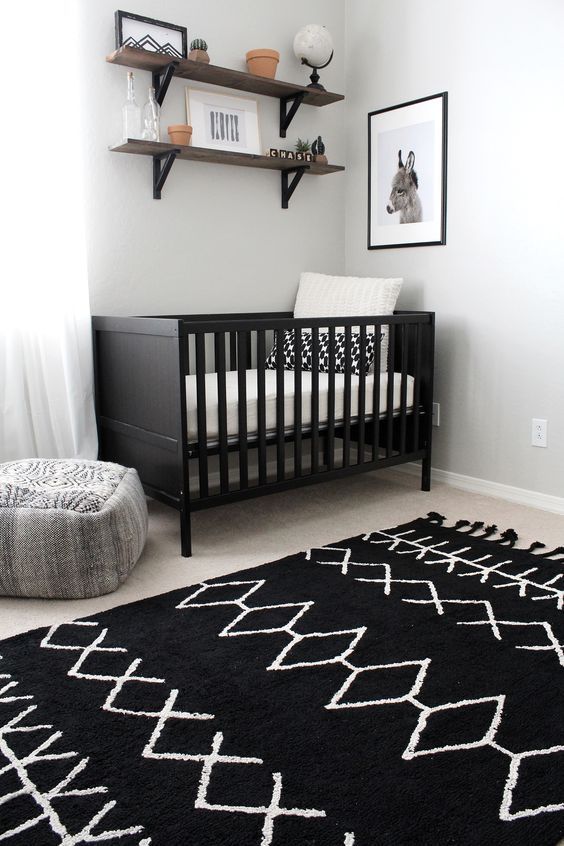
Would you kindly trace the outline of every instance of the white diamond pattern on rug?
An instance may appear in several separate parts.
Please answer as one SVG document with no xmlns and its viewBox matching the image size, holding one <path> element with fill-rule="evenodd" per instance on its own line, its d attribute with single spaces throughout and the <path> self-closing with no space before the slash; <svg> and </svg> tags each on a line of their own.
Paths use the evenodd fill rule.
<svg viewBox="0 0 564 846">
<path fill-rule="evenodd" d="M 291 633 L 292 627 L 309 609 L 313 605 L 312 601 L 303 603 L 285 603 L 274 605 L 252 607 L 244 610 L 220 632 L 219 637 L 229 637 L 258 634 L 269 634 L 283 632 Z M 283 609 L 290 609 L 287 614 L 288 620 L 280 626 L 264 626 L 256 628 L 262 617 L 268 617 L 268 611 L 272 617 L 274 613 L 278 613 Z M 242 629 L 235 628 L 244 622 L 245 628 Z M 252 626 L 252 628 L 245 627 Z"/>
<path fill-rule="evenodd" d="M 500 812 L 500 819 L 508 819 L 561 809 L 560 805 L 543 806 L 540 810 L 529 810 L 512 814 L 508 809 L 511 801 L 512 779 L 516 783 L 519 763 L 523 755 L 545 754 L 547 750 L 516 754 L 498 745 L 494 740 L 502 718 L 505 699 L 503 695 L 471 699 L 429 707 L 418 699 L 431 663 L 430 658 L 358 667 L 349 661 L 366 628 L 302 634 L 291 629 L 293 622 L 305 615 L 314 602 L 298 604 L 288 603 L 286 607 L 301 607 L 296 618 L 283 627 L 271 631 L 286 631 L 292 638 L 267 669 L 282 670 L 316 667 L 339 663 L 349 670 L 349 675 L 325 708 L 329 710 L 374 707 L 404 703 L 409 703 L 420 712 L 417 724 L 402 757 L 406 760 L 447 752 L 458 752 L 488 746 L 511 758 L 510 768 Z M 491 718 L 475 737 L 455 743 L 445 743 L 427 748 L 423 745 L 426 726 L 433 726 L 433 716 L 451 713 L 455 716 L 459 710 L 480 706 L 485 703 L 492 706 Z M 355 700 L 351 695 L 354 691 L 354 683 L 365 674 L 413 666 L 415 674 L 412 685 L 403 695 Z M 479 600 L 441 600 L 431 582 L 420 580 L 392 579 L 389 566 L 376 564 L 385 567 L 383 578 L 354 578 L 358 582 L 373 582 L 384 585 L 384 595 L 389 595 L 394 584 L 415 584 L 428 586 L 431 598 L 418 600 L 403 597 L 403 601 L 434 605 L 440 615 L 444 612 L 444 605 L 468 605 L 486 609 L 487 619 L 475 623 L 489 625 L 497 639 L 501 639 L 491 603 Z M 338 639 L 343 636 L 352 636 L 343 650 L 341 641 L 334 655 L 317 660 L 287 661 L 293 650 L 305 641 L 313 642 L 317 639 Z M 332 551 L 344 553 L 341 561 L 317 562 L 341 567 L 342 574 L 349 575 L 349 567 L 356 565 L 351 560 L 350 550 L 333 546 Z M 243 606 L 243 611 L 219 634 L 223 634 L 253 611 L 273 606 L 251 607 L 244 605 L 247 594 L 232 604 Z M 193 603 L 185 600 L 178 608 L 189 608 Z M 258 634 L 260 630 L 247 630 L 238 634 Z M 200 596 L 202 591 L 196 591 L 191 597 Z M 220 603 L 208 602 L 207 608 Z M 268 629 L 263 629 L 262 634 L 270 633 Z M 205 607 L 201 602 L 197 607 Z"/>
<path fill-rule="evenodd" d="M 551 749 L 517 754 L 498 745 L 494 740 L 502 717 L 505 698 L 503 695 L 464 700 L 432 707 L 427 706 L 418 698 L 431 663 L 429 658 L 395 663 L 357 667 L 349 660 L 367 628 L 362 626 L 356 629 L 302 634 L 292 629 L 293 623 L 304 616 L 315 603 L 311 601 L 306 603 L 288 603 L 283 605 L 290 608 L 299 607 L 298 614 L 284 626 L 270 629 L 240 631 L 240 635 L 265 634 L 284 631 L 292 638 L 267 669 L 276 670 L 304 669 L 329 665 L 340 664 L 350 671 L 348 677 L 324 708 L 331 710 L 371 707 L 408 703 L 420 712 L 417 724 L 403 756 L 404 760 L 447 752 L 461 751 L 488 746 L 510 757 L 511 763 L 500 813 L 500 819 L 510 819 L 508 792 L 512 779 L 516 780 L 519 762 L 524 755 L 548 754 Z M 478 736 L 455 743 L 442 743 L 426 749 L 421 738 L 428 724 L 433 725 L 432 716 L 490 703 L 493 709 L 491 720 Z M 381 584 L 384 588 L 384 595 L 389 596 L 394 585 L 423 585 L 430 595 L 429 599 L 401 598 L 405 602 L 434 605 L 439 615 L 444 614 L 444 605 L 474 606 L 486 610 L 486 620 L 462 621 L 458 625 L 489 625 L 495 638 L 501 640 L 499 626 L 509 624 L 496 620 L 491 603 L 483 600 L 441 599 L 431 581 L 392 578 L 390 566 L 377 562 L 374 566 L 383 570 L 383 578 L 353 577 L 356 582 Z M 413 666 L 416 670 L 414 681 L 403 695 L 356 700 L 345 696 L 354 690 L 354 683 L 366 673 Z M 277 606 L 247 606 L 245 600 L 265 584 L 260 582 L 230 582 L 214 583 L 218 589 L 233 586 L 245 588 L 238 598 L 229 602 L 193 602 L 215 585 L 204 584 L 177 606 L 178 609 L 214 607 L 231 603 L 243 610 L 219 635 L 233 634 L 230 629 L 254 611 Z M 334 653 L 319 659 L 291 661 L 285 659 L 304 642 L 328 641 L 332 638 L 340 642 Z M 341 553 L 341 561 L 315 560 L 312 549 L 306 555 L 307 561 L 340 567 L 342 575 L 350 575 L 350 567 L 365 565 L 351 560 L 351 549 L 331 546 L 331 552 Z M 549 645 L 534 645 L 521 647 L 536 650 L 557 650 L 547 630 Z M 542 812 L 560 810 L 560 804 L 541 808 Z M 519 816 L 535 815 L 541 811 L 530 810 L 519 812 Z M 350 637 L 342 650 L 342 636 Z"/>
<path fill-rule="evenodd" d="M 503 820 L 514 820 L 538 815 L 544 813 L 564 810 L 564 799 L 560 802 L 553 802 L 520 809 L 513 808 L 513 794 L 520 781 L 526 780 L 526 772 L 523 773 L 528 761 L 546 758 L 545 767 L 556 774 L 558 770 L 557 757 L 564 755 L 564 745 L 544 749 L 530 751 L 511 755 L 511 761 L 509 775 L 504 788 L 504 794 L 499 816 Z"/>
<path fill-rule="evenodd" d="M 357 668 L 349 664 L 351 671 L 345 682 L 325 707 L 329 709 L 336 709 L 357 708 L 407 702 L 414 704 L 418 707 L 419 703 L 414 702 L 422 687 L 430 663 L 430 659 L 383 664 Z M 356 681 L 369 673 L 373 673 L 383 676 L 383 672 L 406 667 L 414 667 L 414 679 L 412 684 L 402 696 L 395 695 L 368 700 L 354 699 L 354 685 Z"/>
<path fill-rule="evenodd" d="M 491 744 L 494 739 L 501 720 L 506 696 L 500 696 L 463 700 L 434 707 L 423 707 L 418 722 L 407 747 L 402 757 L 407 760 L 424 755 L 431 755 L 447 751 L 454 751 L 477 748 Z M 492 703 L 492 717 L 485 731 L 478 730 L 478 738 L 429 748 L 422 747 L 422 737 L 428 725 L 433 723 L 433 716 L 438 714 L 443 716 L 450 711 L 449 715 L 454 723 L 458 712 L 485 703 Z"/>
<path fill-rule="evenodd" d="M 205 582 L 195 591 L 183 600 L 177 607 L 178 609 L 187 608 L 198 608 L 235 605 L 244 610 L 246 609 L 245 600 L 264 585 L 264 580 L 258 580 L 256 581 L 233 581 L 221 582 L 209 584 Z M 221 595 L 225 588 L 236 588 L 233 592 L 234 597 L 228 600 L 216 598 L 217 594 Z M 208 601 L 200 601 L 205 597 Z M 199 598 L 198 602 L 194 601 Z"/>
<path fill-rule="evenodd" d="M 294 633 L 291 642 L 279 653 L 267 670 L 285 670 L 321 666 L 338 663 L 344 663 L 346 658 L 353 652 L 359 641 L 366 631 L 366 627 L 361 627 L 357 629 L 341 630 L 330 632 L 304 634 Z M 315 643 L 322 640 L 324 648 L 328 640 L 337 640 L 337 652 L 329 657 L 325 657 L 298 661 L 286 661 L 287 656 L 297 647 L 305 643 L 313 647 L 315 653 Z M 343 640 L 347 641 L 343 649 Z"/>
</svg>

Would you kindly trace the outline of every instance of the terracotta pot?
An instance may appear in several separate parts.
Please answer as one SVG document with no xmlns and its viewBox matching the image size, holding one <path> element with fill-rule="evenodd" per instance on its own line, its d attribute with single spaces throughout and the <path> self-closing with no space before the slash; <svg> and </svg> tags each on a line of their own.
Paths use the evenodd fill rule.
<svg viewBox="0 0 564 846">
<path fill-rule="evenodd" d="M 199 62 L 208 63 L 210 62 L 210 58 L 207 52 L 202 50 L 192 50 L 189 52 L 188 59 L 190 60 Z"/>
<path fill-rule="evenodd" d="M 248 72 L 252 74 L 268 78 L 274 78 L 276 74 L 277 65 L 279 61 L 280 55 L 278 51 L 264 48 L 252 50 L 246 53 L 246 59 Z"/>
<path fill-rule="evenodd" d="M 186 146 L 190 145 L 192 133 L 192 126 L 182 124 L 178 125 L 172 125 L 167 128 L 171 143 Z"/>
<path fill-rule="evenodd" d="M 316 163 L 323 164 L 328 164 L 328 160 L 326 155 L 322 154 L 318 154 L 314 156 L 314 160 Z"/>
</svg>

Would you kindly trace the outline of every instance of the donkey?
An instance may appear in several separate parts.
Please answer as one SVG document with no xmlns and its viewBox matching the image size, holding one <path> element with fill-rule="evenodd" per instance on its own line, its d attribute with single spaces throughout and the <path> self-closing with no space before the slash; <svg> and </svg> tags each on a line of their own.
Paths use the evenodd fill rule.
<svg viewBox="0 0 564 846">
<path fill-rule="evenodd" d="M 418 178 L 414 169 L 415 155 L 410 150 L 405 166 L 402 161 L 402 151 L 398 150 L 398 170 L 392 181 L 392 188 L 387 209 L 388 214 L 400 213 L 400 224 L 422 222 L 422 208 L 421 201 L 417 192 L 418 186 Z"/>
</svg>

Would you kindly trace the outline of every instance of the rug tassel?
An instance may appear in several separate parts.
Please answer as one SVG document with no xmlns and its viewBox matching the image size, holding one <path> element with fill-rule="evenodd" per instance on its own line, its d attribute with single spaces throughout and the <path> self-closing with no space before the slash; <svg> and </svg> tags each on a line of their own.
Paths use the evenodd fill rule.
<svg viewBox="0 0 564 846">
<path fill-rule="evenodd" d="M 461 519 L 456 522 L 454 528 L 457 530 L 470 525 L 470 521 L 465 520 Z"/>
<path fill-rule="evenodd" d="M 438 525 L 442 525 L 446 518 L 445 516 L 433 511 L 427 513 L 428 520 L 432 523 L 437 523 Z"/>
<path fill-rule="evenodd" d="M 559 556 L 564 556 L 564 547 L 561 546 L 556 548 L 550 552 L 544 553 L 543 552 L 542 557 L 547 558 L 551 558 L 556 556 L 561 557 Z"/>
<path fill-rule="evenodd" d="M 472 524 L 470 530 L 469 528 L 468 534 L 472 534 L 473 533 L 479 529 L 483 528 L 485 522 L 481 521 L 477 521 Z"/>
<path fill-rule="evenodd" d="M 543 543 L 538 541 L 536 541 L 532 543 L 526 551 L 531 553 L 538 549 L 544 548 L 547 546 Z"/>
<path fill-rule="evenodd" d="M 485 526 L 484 531 L 481 536 L 483 538 L 488 538 L 497 533 L 498 529 L 497 525 L 493 524 L 489 525 L 491 526 Z"/>
<path fill-rule="evenodd" d="M 493 541 L 494 543 L 503 544 L 507 543 L 512 548 L 518 539 L 518 536 L 514 529 L 510 528 L 502 532 L 500 540 Z"/>
</svg>

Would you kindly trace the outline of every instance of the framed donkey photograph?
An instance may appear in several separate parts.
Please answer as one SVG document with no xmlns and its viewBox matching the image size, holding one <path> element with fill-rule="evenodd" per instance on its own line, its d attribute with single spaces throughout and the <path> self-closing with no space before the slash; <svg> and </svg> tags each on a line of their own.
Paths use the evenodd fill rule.
<svg viewBox="0 0 564 846">
<path fill-rule="evenodd" d="M 370 112 L 368 118 L 368 249 L 440 245 L 446 245 L 447 110 L 447 92 Z"/>
</svg>

